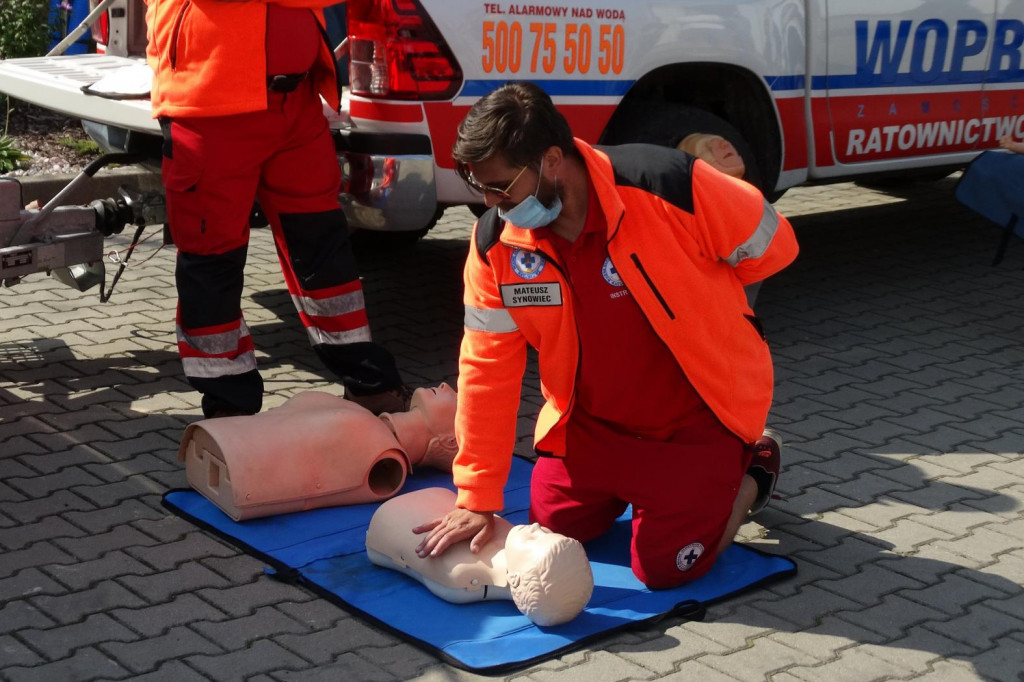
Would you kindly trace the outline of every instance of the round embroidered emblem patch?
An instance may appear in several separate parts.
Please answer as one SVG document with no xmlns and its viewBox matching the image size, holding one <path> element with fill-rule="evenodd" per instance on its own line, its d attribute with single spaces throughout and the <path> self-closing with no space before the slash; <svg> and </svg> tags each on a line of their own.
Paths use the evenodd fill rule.
<svg viewBox="0 0 1024 682">
<path fill-rule="evenodd" d="M 531 280 L 539 276 L 543 270 L 545 265 L 545 261 L 543 257 L 535 253 L 516 248 L 511 255 L 511 265 L 515 274 L 524 279 Z"/>
<path fill-rule="evenodd" d="M 602 267 L 602 276 L 609 285 L 616 287 L 622 287 L 624 284 L 615 267 L 607 255 Z"/>
<path fill-rule="evenodd" d="M 697 542 L 688 545 L 681 549 L 677 555 L 676 560 L 676 566 L 681 572 L 685 572 L 692 568 L 695 563 L 703 553 L 705 548 L 701 543 Z"/>
</svg>

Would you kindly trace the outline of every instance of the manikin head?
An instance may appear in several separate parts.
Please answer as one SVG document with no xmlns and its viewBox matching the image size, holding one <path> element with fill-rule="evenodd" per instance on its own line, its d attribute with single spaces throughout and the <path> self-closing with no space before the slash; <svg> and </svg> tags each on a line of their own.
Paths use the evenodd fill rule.
<svg viewBox="0 0 1024 682">
<path fill-rule="evenodd" d="M 687 136 L 678 144 L 677 148 L 699 158 L 721 172 L 740 179 L 744 177 L 746 169 L 743 159 L 733 144 L 721 136 L 703 133 L 694 133 Z"/>
<path fill-rule="evenodd" d="M 454 431 L 457 394 L 448 384 L 442 383 L 436 387 L 415 389 L 411 399 L 409 411 L 401 413 L 387 413 L 380 415 L 381 419 L 390 426 L 400 444 L 409 457 L 411 466 L 422 465 L 450 471 L 457 449 Z"/>
<path fill-rule="evenodd" d="M 567 622 L 577 616 L 587 604 L 593 591 L 593 578 L 590 565 L 582 544 L 576 540 L 552 532 L 535 523 L 528 525 L 517 525 L 510 530 L 505 545 L 508 581 L 513 601 L 522 613 L 535 623 L 542 626 L 558 625 Z"/>
</svg>

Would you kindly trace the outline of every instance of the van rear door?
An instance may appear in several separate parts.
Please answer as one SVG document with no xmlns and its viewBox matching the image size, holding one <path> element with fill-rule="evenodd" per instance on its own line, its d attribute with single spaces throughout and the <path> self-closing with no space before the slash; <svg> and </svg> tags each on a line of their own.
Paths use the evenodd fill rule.
<svg viewBox="0 0 1024 682">
<path fill-rule="evenodd" d="M 141 59 L 99 54 L 84 54 L 46 57 L 0 60 L 0 92 L 22 101 L 59 112 L 74 118 L 80 118 L 134 131 L 160 134 L 159 124 L 152 118 L 150 101 L 146 99 L 114 99 L 84 93 L 82 88 L 95 83 L 119 69 L 136 68 L 145 63 Z"/>
</svg>

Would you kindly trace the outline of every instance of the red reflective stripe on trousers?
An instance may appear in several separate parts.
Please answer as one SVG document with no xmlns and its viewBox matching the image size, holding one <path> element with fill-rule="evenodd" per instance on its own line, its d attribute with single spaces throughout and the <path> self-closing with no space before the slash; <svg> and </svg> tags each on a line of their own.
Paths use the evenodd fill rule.
<svg viewBox="0 0 1024 682">
<path fill-rule="evenodd" d="M 364 309 L 341 315 L 328 317 L 314 316 L 300 311 L 299 316 L 305 328 L 314 327 L 327 332 L 339 332 L 350 331 L 369 326 L 368 318 Z"/>
<path fill-rule="evenodd" d="M 361 282 L 357 279 L 334 286 L 312 290 L 303 289 L 299 286 L 299 291 L 300 295 L 310 298 L 320 300 L 327 299 L 336 296 L 340 296 L 362 290 Z"/>
</svg>

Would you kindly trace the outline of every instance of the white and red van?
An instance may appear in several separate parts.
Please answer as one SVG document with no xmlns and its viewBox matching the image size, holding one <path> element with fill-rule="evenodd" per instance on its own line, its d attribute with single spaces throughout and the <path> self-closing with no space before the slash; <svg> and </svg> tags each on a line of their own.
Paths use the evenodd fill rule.
<svg viewBox="0 0 1024 682">
<path fill-rule="evenodd" d="M 450 152 L 458 123 L 475 100 L 510 79 L 536 81 L 552 96 L 578 136 L 592 142 L 673 144 L 694 131 L 723 135 L 742 153 L 749 179 L 771 197 L 795 185 L 885 174 L 938 177 L 967 164 L 980 151 L 995 147 L 1002 136 L 1024 139 L 1024 0 L 639 0 L 578 0 L 527 2 L 460 0 L 349 0 L 346 8 L 349 86 L 342 114 L 331 118 L 346 182 L 343 203 L 354 227 L 418 234 L 428 230 L 446 206 L 481 202 L 455 174 Z M 48 58 L 33 73 L 22 64 L 0 62 L 0 90 L 38 104 L 63 76 L 52 76 L 54 58 L 70 73 L 102 55 Z M 107 25 L 107 55 L 138 53 L 142 0 L 116 0 Z M 92 110 L 93 120 L 116 129 L 120 119 L 113 112 L 101 118 Z M 74 114 L 82 97 L 69 95 L 62 109 Z"/>
</svg>

